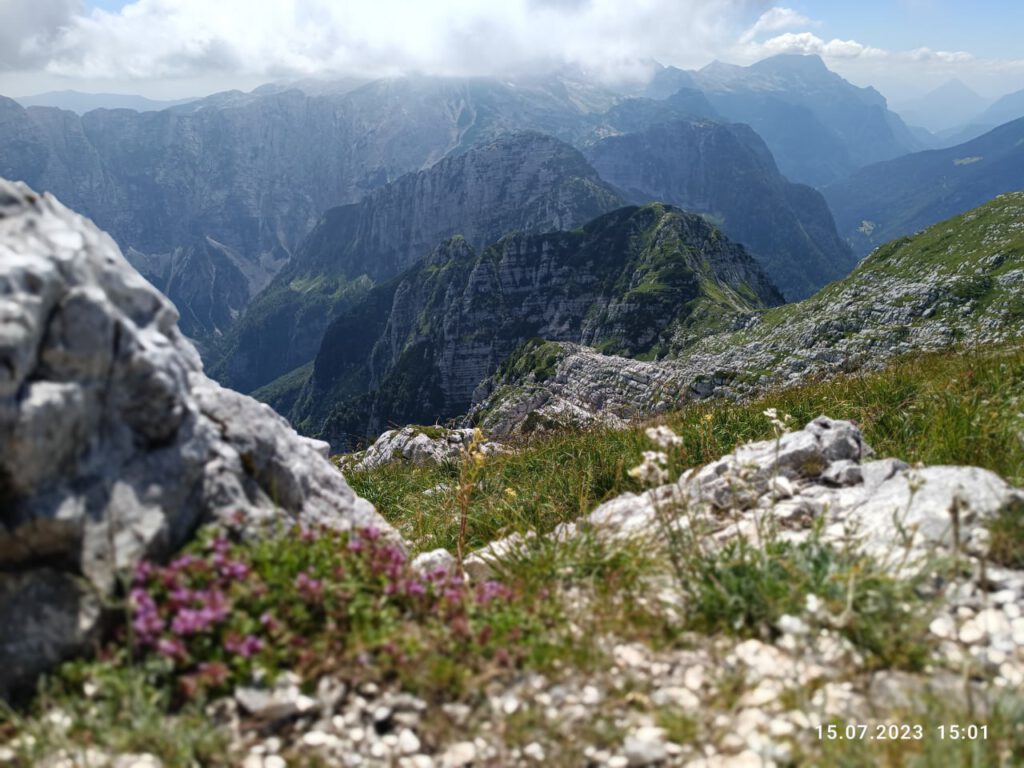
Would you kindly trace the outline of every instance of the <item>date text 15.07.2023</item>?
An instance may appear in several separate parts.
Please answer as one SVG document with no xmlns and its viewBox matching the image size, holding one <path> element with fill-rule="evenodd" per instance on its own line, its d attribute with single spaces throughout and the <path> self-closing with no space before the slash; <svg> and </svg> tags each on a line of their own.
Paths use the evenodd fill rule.
<svg viewBox="0 0 1024 768">
<path fill-rule="evenodd" d="M 818 738 L 824 740 L 921 740 L 925 738 L 926 728 L 921 725 L 882 723 L 870 725 L 850 723 L 851 724 L 830 724 L 816 726 Z M 988 738 L 988 726 L 972 724 L 950 724 L 933 726 L 928 729 L 941 740 L 984 740 Z"/>
</svg>

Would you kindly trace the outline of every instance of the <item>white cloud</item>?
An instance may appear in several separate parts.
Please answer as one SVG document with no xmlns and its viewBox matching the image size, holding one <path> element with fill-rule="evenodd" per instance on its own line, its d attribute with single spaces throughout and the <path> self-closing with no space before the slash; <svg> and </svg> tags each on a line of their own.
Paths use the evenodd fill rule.
<svg viewBox="0 0 1024 768">
<path fill-rule="evenodd" d="M 868 58 L 880 58 L 889 55 L 884 50 L 864 45 L 854 40 L 834 39 L 827 41 L 810 32 L 786 33 L 774 37 L 760 43 L 749 43 L 744 46 L 746 58 L 759 58 L 766 56 L 781 54 L 814 54 L 833 59 Z"/>
<path fill-rule="evenodd" d="M 727 52 L 728 57 L 741 63 L 749 63 L 777 54 L 812 54 L 821 56 L 832 70 L 857 84 L 877 86 L 889 95 L 905 99 L 919 95 L 954 77 L 965 80 L 984 93 L 997 94 L 1019 89 L 1019 79 L 1024 70 L 1024 59 L 990 59 L 978 57 L 967 51 L 942 51 L 924 47 L 908 50 L 889 50 L 851 39 L 826 39 L 807 29 L 788 13 L 775 14 L 773 9 L 763 15 L 757 23 L 741 34 Z M 763 39 L 771 30 L 773 19 L 790 30 Z"/>
<path fill-rule="evenodd" d="M 579 63 L 609 75 L 629 73 L 629 67 L 653 59 L 685 65 L 700 65 L 730 45 L 743 19 L 767 6 L 765 0 L 582 0 L 447 0 L 443 4 L 411 0 L 340 1 L 336 0 L 281 0 L 255 3 L 249 0 L 137 0 L 116 13 L 99 11 L 77 16 L 52 42 L 46 71 L 58 75 L 98 78 L 166 78 L 225 72 L 272 77 L 334 73 L 379 75 L 414 70 L 443 74 L 494 74 L 528 66 Z M 770 25 L 795 20 L 787 9 L 778 9 Z"/>
<path fill-rule="evenodd" d="M 7 70 L 37 65 L 46 61 L 49 49 L 55 41 L 72 22 L 81 8 L 79 0 L 0 0 L 0 70 Z"/>
<path fill-rule="evenodd" d="M 820 22 L 782 4 L 785 0 L 456 0 L 133 0 L 117 13 L 84 10 L 83 0 L 0 0 L 0 92 L 29 93 L 62 88 L 140 92 L 159 98 L 187 96 L 232 87 L 249 88 L 272 79 L 333 74 L 375 76 L 413 71 L 435 74 L 504 74 L 574 63 L 609 79 L 640 79 L 651 72 L 651 60 L 683 67 L 699 67 L 716 58 L 746 64 L 777 53 L 817 54 L 842 75 L 859 83 L 913 89 L 935 85 L 956 75 L 994 93 L 1020 87 L 1021 61 L 975 58 L 965 51 L 883 50 L 861 40 L 822 36 Z M 928 3 L 934 0 L 901 0 L 910 3 Z"/>
<path fill-rule="evenodd" d="M 811 19 L 790 8 L 784 7 L 773 7 L 760 16 L 756 22 L 742 34 L 739 41 L 743 44 L 752 42 L 763 33 L 767 33 L 790 29 L 820 25 L 820 22 Z"/>
<path fill-rule="evenodd" d="M 946 51 L 934 51 L 926 47 L 922 47 L 908 52 L 905 55 L 915 61 L 930 61 L 935 60 L 947 63 L 959 63 L 972 61 L 976 58 L 970 53 L 961 51 L 952 52 Z"/>
<path fill-rule="evenodd" d="M 789 32 L 771 38 L 762 42 L 747 42 L 739 47 L 746 58 L 757 58 L 779 54 L 815 54 L 830 59 L 884 59 L 907 62 L 940 62 L 946 64 L 960 64 L 976 61 L 976 57 L 966 51 L 936 51 L 926 47 L 919 48 L 908 51 L 891 51 L 866 45 L 854 40 L 831 39 L 827 41 L 810 32 L 793 33 Z"/>
</svg>

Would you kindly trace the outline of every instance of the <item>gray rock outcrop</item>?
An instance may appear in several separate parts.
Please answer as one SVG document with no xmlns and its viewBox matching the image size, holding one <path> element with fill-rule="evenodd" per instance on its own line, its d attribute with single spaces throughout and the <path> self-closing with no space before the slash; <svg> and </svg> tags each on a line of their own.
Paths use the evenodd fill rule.
<svg viewBox="0 0 1024 768">
<path fill-rule="evenodd" d="M 607 501 L 580 520 L 558 526 L 551 535 L 557 539 L 571 538 L 585 528 L 613 538 L 642 537 L 664 542 L 667 525 L 698 531 L 706 547 L 743 535 L 757 546 L 768 527 L 776 527 L 782 537 L 798 541 L 810 536 L 815 520 L 821 523 L 824 542 L 856 547 L 894 566 L 914 566 L 935 551 L 957 551 L 984 558 L 988 545 L 987 523 L 1006 510 L 1024 509 L 1024 490 L 1012 487 L 993 472 L 975 467 L 951 466 L 912 467 L 895 458 L 877 459 L 854 423 L 820 417 L 793 432 L 780 433 L 778 438 L 739 446 L 735 452 L 703 467 L 685 471 L 675 482 L 663 482 L 640 494 L 626 493 Z M 523 546 L 528 539 L 516 533 L 468 556 L 465 570 L 479 580 L 490 575 L 489 565 Z M 1020 579 L 1020 599 L 1024 599 L 1024 578 Z"/>
<path fill-rule="evenodd" d="M 401 429 L 385 431 L 367 450 L 346 456 L 346 463 L 357 471 L 372 469 L 391 463 L 410 463 L 416 466 L 434 466 L 453 461 L 457 461 L 472 448 L 485 455 L 500 453 L 505 449 L 500 444 L 482 440 L 473 446 L 474 429 L 447 429 L 439 426 L 429 427 L 407 426 Z"/>
<path fill-rule="evenodd" d="M 276 520 L 341 527 L 374 525 L 390 531 L 369 503 L 357 497 L 323 455 L 323 446 L 299 436 L 267 406 L 221 387 L 206 377 L 194 347 L 179 333 L 174 306 L 129 266 L 111 238 L 49 196 L 39 197 L 25 186 L 0 180 L 0 522 L 0 696 L 87 645 L 99 632 L 106 598 L 116 589 L 119 574 L 144 557 L 162 558 L 182 546 L 204 521 L 230 520 L 242 526 Z"/>
<path fill-rule="evenodd" d="M 895 458 L 872 460 L 873 452 L 853 423 L 820 417 L 799 430 L 782 434 L 776 439 L 747 444 L 707 466 L 685 472 L 676 483 L 664 485 L 640 495 L 626 494 L 601 505 L 586 519 L 589 524 L 624 534 L 658 530 L 658 511 L 671 515 L 680 525 L 706 524 L 710 539 L 745 535 L 756 541 L 759 526 L 771 518 L 789 536 L 800 538 L 809 534 L 812 520 L 824 518 L 824 540 L 852 543 L 885 560 L 895 555 L 912 561 L 938 547 L 947 551 L 958 548 L 975 555 L 984 555 L 988 543 L 984 525 L 1003 510 L 1024 503 L 1024 491 L 1015 489 L 989 470 L 959 466 L 912 467 Z"/>
<path fill-rule="evenodd" d="M 596 350 L 569 343 L 551 343 L 553 375 L 540 376 L 532 369 L 518 370 L 514 360 L 506 367 L 512 373 L 494 376 L 482 383 L 475 394 L 476 402 L 469 412 L 467 421 L 481 424 L 489 434 L 504 436 L 529 434 L 536 431 L 569 427 L 586 428 L 597 426 L 624 428 L 634 419 L 668 411 L 690 395 L 691 384 L 696 381 L 698 374 L 688 366 L 668 360 L 653 362 L 602 354 Z"/>
</svg>

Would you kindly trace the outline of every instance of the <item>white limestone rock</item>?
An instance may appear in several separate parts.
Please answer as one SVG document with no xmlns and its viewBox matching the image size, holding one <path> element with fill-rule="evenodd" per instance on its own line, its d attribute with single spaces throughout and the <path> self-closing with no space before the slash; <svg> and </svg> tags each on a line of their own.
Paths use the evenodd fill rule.
<svg viewBox="0 0 1024 768">
<path fill-rule="evenodd" d="M 394 462 L 410 463 L 416 466 L 434 466 L 449 462 L 459 461 L 472 445 L 474 429 L 449 429 L 437 426 L 427 427 L 407 426 L 401 429 L 384 432 L 367 450 L 351 456 L 349 462 L 356 471 L 372 469 Z M 477 444 L 474 449 L 485 455 L 503 452 L 504 447 L 497 443 L 485 441 Z"/>
<path fill-rule="evenodd" d="M 357 497 L 316 445 L 296 434 L 282 417 L 252 399 L 224 389 L 205 376 L 196 350 L 178 329 L 175 307 L 129 265 L 111 238 L 49 196 L 38 196 L 25 186 L 0 180 L 0 523 L 0 697 L 68 655 L 85 648 L 99 630 L 101 598 L 114 588 L 117 573 L 145 557 L 164 558 L 184 544 L 202 523 L 230 519 L 243 526 L 271 520 L 347 528 L 373 525 L 397 537 L 369 503 Z"/>
</svg>

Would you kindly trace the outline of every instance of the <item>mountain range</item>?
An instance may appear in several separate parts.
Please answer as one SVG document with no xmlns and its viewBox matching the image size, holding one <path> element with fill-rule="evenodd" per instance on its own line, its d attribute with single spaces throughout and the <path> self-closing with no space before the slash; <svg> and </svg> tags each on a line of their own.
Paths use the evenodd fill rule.
<svg viewBox="0 0 1024 768">
<path fill-rule="evenodd" d="M 391 279 L 449 237 L 460 234 L 471 247 L 481 248 L 511 231 L 538 232 L 574 228 L 599 215 L 625 204 L 620 196 L 600 179 L 578 151 L 552 137 L 534 133 L 515 133 L 460 154 L 451 155 L 425 171 L 407 174 L 375 191 L 358 203 L 329 209 L 293 257 L 265 291 L 257 296 L 211 357 L 213 374 L 248 392 L 313 360 L 331 318 L 362 295 L 376 282 Z"/>
<path fill-rule="evenodd" d="M 1024 189 L 1024 118 L 1001 126 L 978 138 L 951 148 L 916 153 L 865 168 L 842 181 L 824 188 L 823 192 L 834 214 L 840 232 L 858 255 L 865 255 L 875 247 L 901 236 L 912 234 L 940 221 L 982 204 L 1000 194 Z"/>
<path fill-rule="evenodd" d="M 196 99 L 156 100 L 133 94 L 88 93 L 72 90 L 61 90 L 20 97 L 14 99 L 23 107 L 53 107 L 63 110 L 71 111 L 81 115 L 96 109 L 128 109 L 141 112 L 148 111 L 156 111 L 187 103 Z"/>
<path fill-rule="evenodd" d="M 746 67 L 714 62 L 697 71 L 685 71 L 670 67 L 658 71 L 645 91 L 650 96 L 664 96 L 682 87 L 695 88 L 703 92 L 716 111 L 727 121 L 749 124 L 766 142 L 783 174 L 791 180 L 817 186 L 833 182 L 870 163 L 890 159 L 925 147 L 896 114 L 888 109 L 885 98 L 874 89 L 856 87 L 829 70 L 818 55 L 777 55 Z"/>
<path fill-rule="evenodd" d="M 535 342 L 521 346 L 478 391 L 469 418 L 496 438 L 542 429 L 579 428 L 597 423 L 624 424 L 626 420 L 715 395 L 732 400 L 845 373 L 882 368 L 898 355 L 948 349 L 957 343 L 970 350 L 980 346 L 1019 343 L 1024 315 L 1024 192 L 1006 194 L 961 215 L 936 224 L 912 237 L 896 239 L 873 252 L 847 277 L 828 286 L 806 300 L 757 312 L 736 329 L 710 334 L 667 359 L 649 362 L 605 354 L 573 344 Z"/>
<path fill-rule="evenodd" d="M 480 79 L 404 78 L 374 82 L 354 90 L 310 96 L 295 89 L 247 94 L 229 92 L 161 111 L 94 110 L 81 116 L 53 108 L 23 108 L 11 99 L 0 99 L 0 172 L 58 196 L 108 230 L 143 274 L 172 298 L 181 311 L 184 331 L 206 340 L 226 330 L 252 296 L 268 284 L 328 207 L 353 202 L 404 173 L 432 165 L 446 155 L 519 128 L 534 129 L 557 135 L 576 133 L 585 113 L 564 88 L 524 88 Z"/>
<path fill-rule="evenodd" d="M 989 107 L 993 101 L 980 95 L 958 78 L 953 78 L 920 97 L 897 104 L 893 107 L 908 124 L 922 127 L 933 133 L 939 134 L 961 129 Z"/>
<path fill-rule="evenodd" d="M 814 58 L 777 57 L 747 68 L 718 65 L 678 77 L 669 89 L 622 95 L 571 73 L 509 81 L 483 78 L 400 77 L 374 81 L 303 81 L 265 86 L 250 93 L 230 91 L 157 111 L 96 109 L 80 115 L 53 107 L 25 106 L 0 98 L 0 173 L 53 193 L 111 233 L 135 265 L 180 308 L 184 331 L 200 342 L 205 355 L 217 346 L 251 301 L 295 255 L 327 209 L 354 203 L 406 173 L 418 171 L 516 130 L 534 130 L 586 150 L 611 136 L 644 131 L 657 124 L 677 120 L 749 123 L 765 141 L 782 174 L 795 181 L 819 183 L 836 179 L 860 164 L 909 151 L 915 145 L 876 92 L 849 85 Z M 674 73 L 667 70 L 656 81 L 666 83 Z M 805 296 L 806 286 L 787 292 Z"/>
<path fill-rule="evenodd" d="M 598 173 L 576 149 L 550 136 L 519 132 L 443 160 L 427 170 L 404 176 L 367 196 L 359 203 L 330 210 L 269 287 L 257 296 L 209 357 L 214 375 L 249 392 L 313 360 L 327 322 L 371 284 L 392 278 L 444 239 L 459 233 L 477 250 L 512 231 L 535 232 L 573 229 L 594 217 L 630 202 L 664 201 L 710 217 L 730 237 L 745 244 L 787 296 L 804 296 L 853 268 L 852 254 L 837 234 L 825 201 L 817 191 L 784 180 L 763 143 L 748 127 L 679 120 L 657 124 L 643 132 L 600 140 L 586 150 Z"/>
<path fill-rule="evenodd" d="M 981 113 L 974 116 L 962 126 L 943 137 L 946 145 L 963 143 L 979 136 L 1001 125 L 1024 117 L 1024 89 L 1005 95 L 997 100 Z"/>
<path fill-rule="evenodd" d="M 587 344 L 607 352 L 651 359 L 685 347 L 711 330 L 726 328 L 760 308 L 778 304 L 783 300 L 754 259 L 704 219 L 666 205 L 623 208 L 595 219 L 579 230 L 532 235 L 513 234 L 482 250 L 475 249 L 462 237 L 451 238 L 394 280 L 375 288 L 329 326 L 309 378 L 300 393 L 286 392 L 274 404 L 304 429 L 343 447 L 380 433 L 391 423 L 432 423 L 457 416 L 468 409 L 476 389 L 522 342 L 534 337 Z"/>
<path fill-rule="evenodd" d="M 604 139 L 588 149 L 586 155 L 601 177 L 619 188 L 634 202 L 662 201 L 707 216 L 731 238 L 747 246 L 788 299 L 804 298 L 827 283 L 845 276 L 855 264 L 851 251 L 837 234 L 830 211 L 821 195 L 812 188 L 790 182 L 778 171 L 773 156 L 762 139 L 747 125 L 676 121 L 660 123 L 642 131 Z"/>
</svg>

